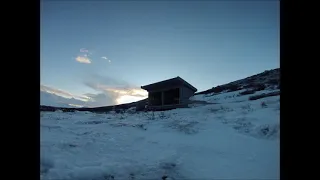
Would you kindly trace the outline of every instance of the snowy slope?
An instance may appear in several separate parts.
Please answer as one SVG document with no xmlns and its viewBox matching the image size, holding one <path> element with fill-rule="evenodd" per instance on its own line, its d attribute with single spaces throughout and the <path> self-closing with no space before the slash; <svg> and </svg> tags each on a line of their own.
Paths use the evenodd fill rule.
<svg viewBox="0 0 320 180">
<path fill-rule="evenodd" d="M 186 109 L 179 109 L 162 112 L 143 112 L 137 113 L 129 111 L 123 114 L 110 113 L 100 114 L 85 112 L 64 113 L 60 112 L 41 112 L 41 179 L 91 180 L 130 179 L 140 180 L 147 179 L 161 179 L 164 175 L 171 179 L 279 179 L 279 142 L 280 130 L 279 126 L 280 96 L 268 97 L 249 102 L 248 97 L 254 95 L 237 96 L 241 90 L 227 93 L 202 95 L 196 95 L 190 99 L 219 103 L 217 104 L 199 105 Z M 256 95 L 277 90 L 265 90 L 255 92 Z"/>
</svg>

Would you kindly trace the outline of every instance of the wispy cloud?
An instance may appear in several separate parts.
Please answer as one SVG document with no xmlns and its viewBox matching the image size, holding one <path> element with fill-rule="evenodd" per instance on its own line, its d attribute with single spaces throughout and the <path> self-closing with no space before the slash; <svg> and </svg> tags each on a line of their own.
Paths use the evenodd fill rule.
<svg viewBox="0 0 320 180">
<path fill-rule="evenodd" d="M 53 93 L 51 93 L 44 91 L 40 91 L 40 105 L 54 106 L 57 107 L 71 107 L 75 105 L 79 107 L 82 106 L 82 107 L 85 106 L 86 103 L 87 102 L 72 98 L 66 98 Z"/>
<path fill-rule="evenodd" d="M 79 108 L 84 107 L 81 105 L 73 104 L 69 104 L 67 105 Z"/>
<path fill-rule="evenodd" d="M 147 92 L 141 89 L 135 88 L 128 88 L 124 89 L 120 88 L 110 88 L 106 86 L 100 84 L 99 87 L 100 89 L 108 92 L 112 92 L 117 94 L 120 95 L 128 95 L 138 97 L 145 97 L 147 96 Z"/>
<path fill-rule="evenodd" d="M 93 75 L 94 79 L 94 80 L 84 82 L 85 85 L 97 91 L 98 91 L 108 97 L 113 103 L 118 104 L 119 104 L 141 100 L 147 97 L 147 91 L 141 89 L 123 80 L 110 77 L 104 77 L 97 75 Z M 95 99 L 95 97 L 89 96 L 90 98 Z"/>
<path fill-rule="evenodd" d="M 97 91 L 101 92 L 98 99 L 96 95 L 92 95 L 86 94 L 86 96 L 90 97 L 90 99 L 97 102 L 101 102 L 102 99 L 104 104 L 107 102 L 111 102 L 114 104 L 120 104 L 132 102 L 141 100 L 147 98 L 147 92 L 141 89 L 135 88 L 114 88 L 101 84 L 95 84 L 87 83 L 87 85 Z"/>
<path fill-rule="evenodd" d="M 86 103 L 88 107 L 95 107 L 106 106 L 115 105 L 116 103 L 115 98 L 116 100 L 116 94 L 114 94 L 107 92 L 100 92 L 98 93 L 90 93 L 84 94 L 89 97 L 90 97 L 90 100 Z"/>
<path fill-rule="evenodd" d="M 98 92 L 96 93 L 89 93 L 78 95 L 67 91 L 52 87 L 44 85 L 40 85 L 41 97 L 41 104 L 43 105 L 71 107 L 71 106 L 78 107 L 93 107 L 106 106 L 118 104 L 128 103 L 141 100 L 147 98 L 147 92 L 123 80 L 115 78 L 110 77 L 106 77 L 98 75 L 92 75 L 91 78 L 85 81 L 83 84 Z"/>
<path fill-rule="evenodd" d="M 82 95 L 76 95 L 66 91 L 59 89 L 51 87 L 44 85 L 41 84 L 40 87 L 40 91 L 46 92 L 52 94 L 53 94 L 66 98 L 70 99 L 71 98 L 72 98 L 83 101 L 88 101 L 89 99 L 89 97 Z"/>
<path fill-rule="evenodd" d="M 139 97 L 146 97 L 148 95 L 146 91 L 139 88 L 135 88 L 133 87 L 129 88 L 125 88 L 117 87 L 119 88 L 113 87 L 111 87 L 107 85 L 96 83 L 98 84 L 92 83 L 86 82 L 88 83 L 84 83 L 89 87 L 90 87 L 95 90 L 105 92 L 113 92 L 111 93 L 118 95 L 116 96 L 127 95 Z"/>
<path fill-rule="evenodd" d="M 80 52 L 84 52 L 88 53 L 90 51 L 85 48 L 81 48 L 80 51 Z"/>
<path fill-rule="evenodd" d="M 111 63 L 111 60 L 109 59 L 105 56 L 104 56 L 100 58 L 107 60 L 108 60 L 109 63 Z"/>
<path fill-rule="evenodd" d="M 109 102 L 105 99 L 101 99 L 101 96 L 96 95 L 92 94 L 76 95 L 69 92 L 52 87 L 47 86 L 43 85 L 40 85 L 40 104 L 43 105 L 53 106 L 60 107 L 93 107 L 104 106 L 107 104 L 102 100 L 106 100 L 106 102 Z M 97 102 L 96 99 L 91 99 L 91 97 L 96 98 L 100 101 Z M 110 103 L 112 101 L 110 100 L 109 100 Z"/>
<path fill-rule="evenodd" d="M 90 64 L 91 62 L 91 60 L 86 56 L 78 56 L 77 58 L 76 56 L 76 61 L 80 62 L 81 63 Z"/>
<path fill-rule="evenodd" d="M 123 79 L 110 76 L 103 76 L 99 74 L 93 73 L 95 74 L 92 74 L 88 75 L 84 81 L 84 83 L 96 84 L 100 85 L 98 84 L 104 85 L 109 87 L 122 88 L 127 88 L 134 87 L 136 86 L 132 84 Z"/>
<path fill-rule="evenodd" d="M 92 63 L 92 60 L 89 58 L 92 53 L 93 52 L 91 52 L 87 49 L 85 48 L 81 48 L 80 50 L 81 54 L 76 57 L 75 60 L 81 63 L 89 64 Z"/>
</svg>

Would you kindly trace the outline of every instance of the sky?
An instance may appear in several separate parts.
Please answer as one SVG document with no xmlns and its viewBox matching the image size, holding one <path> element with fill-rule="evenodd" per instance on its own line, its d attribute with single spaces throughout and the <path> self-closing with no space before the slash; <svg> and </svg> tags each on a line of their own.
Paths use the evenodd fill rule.
<svg viewBox="0 0 320 180">
<path fill-rule="evenodd" d="M 118 104 L 136 101 L 147 97 L 147 92 L 141 89 L 140 86 L 179 76 L 201 91 L 272 69 L 280 67 L 280 44 L 279 1 L 274 0 L 236 1 L 121 1 L 57 1 L 41 0 L 40 47 L 40 78 L 41 104 L 47 104 L 53 101 L 71 105 L 93 107 Z M 55 98 L 50 96 L 60 96 Z"/>
</svg>

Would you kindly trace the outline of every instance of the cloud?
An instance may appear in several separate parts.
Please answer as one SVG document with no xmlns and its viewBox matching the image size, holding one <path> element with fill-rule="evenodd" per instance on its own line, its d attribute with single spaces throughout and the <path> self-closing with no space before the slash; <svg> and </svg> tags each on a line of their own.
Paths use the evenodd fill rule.
<svg viewBox="0 0 320 180">
<path fill-rule="evenodd" d="M 87 52 L 85 53 L 89 52 L 86 48 L 82 48 L 81 47 L 80 52 Z"/>
<path fill-rule="evenodd" d="M 67 98 L 51 93 L 44 91 L 40 91 L 40 105 L 52 106 L 57 107 L 74 107 L 72 106 L 84 107 L 86 103 L 87 102 L 76 99 L 72 98 Z"/>
<path fill-rule="evenodd" d="M 101 93 L 99 97 L 102 97 L 102 95 L 106 96 L 104 101 L 105 103 L 107 99 L 108 100 L 115 104 L 119 104 L 132 102 L 144 99 L 147 97 L 147 91 L 141 89 L 123 80 L 110 77 L 103 77 L 99 75 L 93 75 L 94 79 L 93 80 L 84 82 L 85 85 Z M 97 97 L 91 96 L 85 95 L 97 101 L 100 101 Z"/>
<path fill-rule="evenodd" d="M 101 84 L 95 84 L 87 83 L 88 86 L 100 92 L 99 96 L 94 95 L 96 96 L 85 94 L 90 97 L 90 99 L 98 103 L 106 104 L 106 102 L 110 102 L 109 105 L 115 104 L 119 104 L 128 103 L 141 100 L 146 98 L 147 96 L 147 92 L 141 89 L 135 88 L 114 88 Z"/>
<path fill-rule="evenodd" d="M 96 94 L 90 93 L 84 94 L 89 97 L 90 97 L 90 100 L 85 104 L 89 107 L 94 107 L 109 106 L 114 105 L 118 102 L 115 101 L 116 97 L 116 95 L 111 93 L 105 92 L 101 92 Z"/>
<path fill-rule="evenodd" d="M 131 84 L 123 80 L 111 77 L 106 77 L 95 74 L 87 77 L 91 77 L 82 83 L 86 86 L 98 92 L 96 93 L 89 93 L 78 95 L 68 92 L 67 91 L 44 85 L 40 85 L 41 97 L 41 105 L 45 105 L 63 107 L 93 107 L 108 106 L 113 105 L 133 102 L 141 100 L 147 98 L 147 91 L 143 90 L 138 87 Z"/>
<path fill-rule="evenodd" d="M 89 97 L 82 95 L 76 95 L 60 89 L 55 88 L 40 84 L 40 91 L 46 92 L 52 94 L 53 94 L 66 98 L 70 99 L 71 98 L 72 98 L 83 101 L 88 101 L 89 99 Z"/>
<path fill-rule="evenodd" d="M 60 96 L 59 95 L 43 91 L 40 91 L 40 105 L 52 106 L 57 107 L 65 107 L 69 108 L 82 107 L 99 107 L 104 106 L 113 105 L 117 102 L 114 102 L 112 97 L 110 97 L 107 95 L 102 93 L 96 94 L 85 94 L 89 97 L 89 101 L 84 101 L 72 98 L 67 98 Z"/>
<path fill-rule="evenodd" d="M 102 76 L 98 74 L 91 74 L 85 77 L 88 78 L 84 80 L 85 85 L 86 85 L 92 88 L 91 86 L 94 84 L 96 85 L 94 86 L 101 85 L 99 84 L 104 85 L 109 87 L 122 88 L 129 88 L 134 87 L 136 86 L 122 79 L 109 76 Z"/>
<path fill-rule="evenodd" d="M 77 58 L 76 56 L 76 61 L 81 62 L 79 63 L 83 63 L 90 64 L 91 62 L 91 60 L 86 56 L 78 56 Z"/>
<path fill-rule="evenodd" d="M 129 103 L 139 101 L 146 98 L 147 97 L 142 98 L 140 97 L 127 95 L 123 95 L 116 99 L 116 102 L 119 104 Z"/>
<path fill-rule="evenodd" d="M 111 60 L 104 56 L 100 58 L 107 60 L 108 60 L 109 63 L 111 63 Z"/>
<path fill-rule="evenodd" d="M 51 87 L 43 85 L 40 85 L 40 105 L 54 106 L 57 107 L 96 107 L 110 105 L 114 105 L 115 103 L 112 97 L 105 96 L 104 94 L 90 94 L 90 93 L 82 95 L 75 95 L 66 91 Z"/>
<path fill-rule="evenodd" d="M 78 108 L 84 107 L 82 105 L 72 104 L 67 104 L 70 106 Z"/>
</svg>

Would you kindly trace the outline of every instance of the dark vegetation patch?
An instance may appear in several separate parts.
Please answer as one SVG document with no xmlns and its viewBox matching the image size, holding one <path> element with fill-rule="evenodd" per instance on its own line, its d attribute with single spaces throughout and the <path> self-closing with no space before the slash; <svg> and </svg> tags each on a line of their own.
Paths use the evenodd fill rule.
<svg viewBox="0 0 320 180">
<path fill-rule="evenodd" d="M 273 125 L 267 124 L 265 125 L 261 125 L 261 126 L 257 128 L 257 133 L 259 137 L 264 138 L 276 138 L 279 134 L 280 130 L 280 126 L 277 124 Z"/>
<path fill-rule="evenodd" d="M 42 157 L 40 157 L 40 174 L 46 174 L 50 169 L 54 167 L 54 163 L 51 159 Z"/>
<path fill-rule="evenodd" d="M 94 120 L 96 121 L 91 121 L 79 122 L 76 124 L 90 124 L 88 125 L 94 124 L 98 124 L 107 123 L 107 122 L 99 120 Z"/>
<path fill-rule="evenodd" d="M 267 83 L 271 85 L 278 85 L 279 83 L 279 79 L 270 79 L 266 81 L 268 82 Z"/>
<path fill-rule="evenodd" d="M 239 96 L 244 95 L 253 94 L 257 91 L 255 90 L 247 90 L 242 92 L 241 93 L 240 91 Z"/>
<path fill-rule="evenodd" d="M 249 100 L 255 100 L 267 97 L 276 96 L 280 95 L 280 91 L 275 91 L 277 92 L 265 93 L 259 95 L 251 96 L 250 95 Z"/>
<path fill-rule="evenodd" d="M 247 88 L 251 88 L 245 91 L 241 92 L 240 92 L 238 96 L 246 95 L 250 94 L 254 94 L 256 91 L 260 91 L 266 89 L 266 85 L 262 84 L 251 84 L 244 86 Z"/>
<path fill-rule="evenodd" d="M 88 177 L 75 177 L 69 180 L 160 180 L 164 179 L 167 180 L 171 180 L 186 179 L 180 172 L 178 165 L 174 163 L 170 163 L 162 162 L 157 165 L 153 166 L 149 166 L 144 165 L 139 168 L 139 170 L 136 168 L 132 167 L 132 170 L 130 167 L 125 170 L 115 171 L 108 171 L 92 175 L 92 177 L 86 176 Z"/>
<path fill-rule="evenodd" d="M 217 108 L 210 108 L 209 111 L 213 113 L 222 112 L 229 112 L 233 111 L 233 109 L 228 107 L 221 106 Z"/>
<path fill-rule="evenodd" d="M 265 102 L 261 102 L 261 107 L 264 108 L 268 107 L 266 103 Z"/>
<path fill-rule="evenodd" d="M 167 126 L 169 127 L 185 134 L 191 135 L 189 134 L 194 134 L 198 133 L 198 128 L 197 130 L 196 125 L 200 122 L 195 121 L 189 122 L 177 121 L 173 121 Z"/>
<path fill-rule="evenodd" d="M 113 127 L 135 127 L 143 130 L 147 130 L 147 128 L 142 124 L 135 124 L 137 125 L 133 124 L 119 123 L 115 123 L 117 124 L 109 124 Z"/>
<path fill-rule="evenodd" d="M 220 93 L 224 91 L 231 92 L 243 89 L 241 88 L 242 87 L 236 84 L 233 84 L 229 83 L 229 84 L 218 86 L 212 88 L 208 90 L 197 93 L 194 94 L 196 95 L 203 94 L 216 93 Z"/>
<path fill-rule="evenodd" d="M 225 89 L 227 92 L 231 92 L 241 90 L 242 89 L 239 85 L 235 84 L 230 84 L 226 86 Z"/>
<path fill-rule="evenodd" d="M 265 90 L 266 89 L 266 85 L 257 83 L 258 84 L 254 84 L 253 83 L 252 88 L 257 91 Z"/>
<path fill-rule="evenodd" d="M 103 176 L 104 180 L 114 180 L 114 178 L 115 180 L 114 175 L 106 174 L 108 175 L 105 175 Z"/>
</svg>

